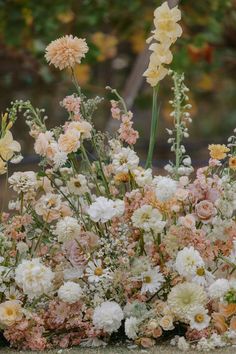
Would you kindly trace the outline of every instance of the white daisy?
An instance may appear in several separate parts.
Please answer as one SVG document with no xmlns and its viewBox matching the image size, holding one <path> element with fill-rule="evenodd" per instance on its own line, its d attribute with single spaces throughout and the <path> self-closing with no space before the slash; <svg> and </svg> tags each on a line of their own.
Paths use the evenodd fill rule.
<svg viewBox="0 0 236 354">
<path fill-rule="evenodd" d="M 102 261 L 99 259 L 97 260 L 89 261 L 85 273 L 86 271 L 86 276 L 88 277 L 88 281 L 91 283 L 96 283 L 100 281 L 104 278 L 109 278 L 111 277 L 110 272 L 108 269 L 104 269 L 102 265 Z"/>
<path fill-rule="evenodd" d="M 204 329 L 208 327 L 210 322 L 210 316 L 207 315 L 207 310 L 202 306 L 200 306 L 195 309 L 194 309 L 189 316 L 190 326 L 191 329 L 195 329 L 199 331 Z"/>
<path fill-rule="evenodd" d="M 164 282 L 164 278 L 162 274 L 161 274 L 159 270 L 159 266 L 158 266 L 154 268 L 142 273 L 141 275 L 141 279 L 142 283 L 141 293 L 145 293 L 149 292 L 150 293 L 154 293 L 158 291 L 161 287 L 162 283 Z"/>
</svg>

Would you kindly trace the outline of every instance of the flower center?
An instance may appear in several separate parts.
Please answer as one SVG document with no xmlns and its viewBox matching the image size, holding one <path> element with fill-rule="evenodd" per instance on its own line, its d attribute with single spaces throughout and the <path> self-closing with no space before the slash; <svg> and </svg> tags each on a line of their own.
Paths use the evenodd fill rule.
<svg viewBox="0 0 236 354">
<path fill-rule="evenodd" d="M 79 181 L 75 181 L 74 184 L 74 185 L 76 188 L 80 188 L 81 187 L 81 183 Z"/>
<path fill-rule="evenodd" d="M 204 276 L 205 274 L 205 269 L 203 267 L 199 267 L 201 268 L 198 268 L 196 272 L 198 276 Z"/>
<path fill-rule="evenodd" d="M 9 308 L 7 308 L 6 311 L 7 316 L 12 316 L 14 312 L 13 309 Z"/>
<path fill-rule="evenodd" d="M 145 284 L 146 283 L 151 283 L 152 281 L 151 277 L 149 276 L 145 276 L 143 280 Z"/>
<path fill-rule="evenodd" d="M 101 267 L 97 267 L 96 269 L 95 267 L 94 274 L 97 276 L 101 276 L 103 273 L 103 269 Z"/>
<path fill-rule="evenodd" d="M 204 316 L 201 314 L 197 314 L 197 316 L 196 314 L 194 318 L 197 323 L 202 323 L 204 320 Z"/>
</svg>

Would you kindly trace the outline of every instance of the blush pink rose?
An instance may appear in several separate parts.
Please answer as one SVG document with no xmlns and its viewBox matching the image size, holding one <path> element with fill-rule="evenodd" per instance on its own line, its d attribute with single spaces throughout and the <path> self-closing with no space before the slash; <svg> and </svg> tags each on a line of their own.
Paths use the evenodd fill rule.
<svg viewBox="0 0 236 354">
<path fill-rule="evenodd" d="M 216 210 L 212 202 L 211 202 L 207 200 L 204 200 L 200 202 L 195 206 L 195 210 L 196 214 L 200 220 L 204 223 L 206 223 L 210 222 L 215 215 L 216 214 Z"/>
</svg>

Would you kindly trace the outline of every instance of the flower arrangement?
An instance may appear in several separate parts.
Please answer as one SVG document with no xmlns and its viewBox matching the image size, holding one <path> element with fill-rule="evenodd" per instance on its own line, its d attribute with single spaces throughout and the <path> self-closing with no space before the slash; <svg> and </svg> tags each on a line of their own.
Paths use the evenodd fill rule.
<svg viewBox="0 0 236 354">
<path fill-rule="evenodd" d="M 88 50 L 86 40 L 67 36 L 52 42 L 46 49 L 46 60 L 60 69 L 68 68 L 71 72 L 76 92 L 62 100 L 61 104 L 67 112 L 68 118 L 64 125 L 48 130 L 44 111 L 33 107 L 30 102 L 16 101 L 2 118 L 0 145 L 0 161 L 1 173 L 6 173 L 8 161 L 20 160 L 20 145 L 14 141 L 10 129 L 19 112 L 23 110 L 31 135 L 35 139 L 34 150 L 41 158 L 39 172 L 16 172 L 7 179 L 17 198 L 9 202 L 10 213 L 1 213 L 0 238 L 0 264 L 1 281 L 0 328 L 11 346 L 22 349 L 42 350 L 54 347 L 66 348 L 76 345 L 93 347 L 106 345 L 110 340 L 117 341 L 127 340 L 145 348 L 151 347 L 165 338 L 170 338 L 172 344 L 183 350 L 193 347 L 200 351 L 236 344 L 236 216 L 236 135 L 231 135 L 227 145 L 209 145 L 210 158 L 208 166 L 198 169 L 194 177 L 190 158 L 186 153 L 182 138 L 188 138 L 188 125 L 191 121 L 187 91 L 183 74 L 175 73 L 166 67 L 172 60 L 170 46 L 181 34 L 180 20 L 181 14 L 177 7 L 170 9 L 165 2 L 155 12 L 155 28 L 152 38 L 150 63 L 145 75 L 153 90 L 153 105 L 150 141 L 146 167 L 141 167 L 134 146 L 139 136 L 133 127 L 132 114 L 126 107 L 125 102 L 116 90 L 108 88 L 115 97 L 111 102 L 111 116 L 121 122 L 115 137 L 96 131 L 93 124 L 93 116 L 101 98 L 89 99 L 82 93 L 74 74 L 73 66 L 81 61 Z M 157 102 L 158 83 L 168 74 L 172 77 L 173 83 L 172 113 L 174 128 L 167 131 L 175 159 L 166 166 L 167 176 L 153 176 L 152 158 L 156 137 L 158 115 Z"/>
</svg>

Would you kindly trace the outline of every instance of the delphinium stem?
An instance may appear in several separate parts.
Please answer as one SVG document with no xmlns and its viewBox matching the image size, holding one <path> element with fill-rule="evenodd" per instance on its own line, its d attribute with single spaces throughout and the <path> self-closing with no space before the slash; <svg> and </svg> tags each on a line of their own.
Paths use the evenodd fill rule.
<svg viewBox="0 0 236 354">
<path fill-rule="evenodd" d="M 150 136 L 148 153 L 146 163 L 146 168 L 150 168 L 152 167 L 153 159 L 153 155 L 155 144 L 156 137 L 157 133 L 158 121 L 158 115 L 157 102 L 158 86 L 157 86 L 153 88 L 153 93 L 152 110 L 152 114 L 151 125 Z"/>
</svg>

